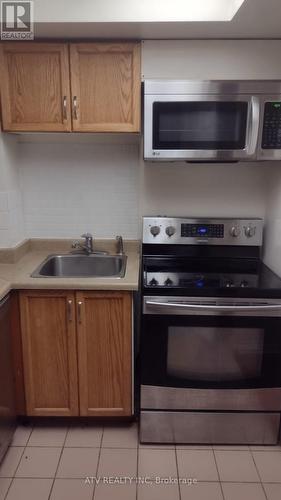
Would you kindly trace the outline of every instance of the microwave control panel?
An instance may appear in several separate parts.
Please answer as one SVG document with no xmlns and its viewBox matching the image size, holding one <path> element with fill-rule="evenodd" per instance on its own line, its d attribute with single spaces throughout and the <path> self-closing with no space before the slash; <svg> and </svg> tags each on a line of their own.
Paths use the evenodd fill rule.
<svg viewBox="0 0 281 500">
<path fill-rule="evenodd" d="M 266 102 L 264 110 L 264 121 L 263 125 L 262 146 L 263 149 L 281 149 L 281 102 Z"/>
</svg>

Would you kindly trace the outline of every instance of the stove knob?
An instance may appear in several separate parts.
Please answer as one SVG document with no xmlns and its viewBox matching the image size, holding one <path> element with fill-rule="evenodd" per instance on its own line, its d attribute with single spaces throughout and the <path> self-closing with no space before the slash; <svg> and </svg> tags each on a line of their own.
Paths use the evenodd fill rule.
<svg viewBox="0 0 281 500">
<path fill-rule="evenodd" d="M 233 226 L 230 230 L 230 235 L 233 237 L 239 237 L 239 236 L 241 232 L 241 231 L 239 227 L 240 226 Z"/>
<path fill-rule="evenodd" d="M 157 286 L 158 285 L 158 281 L 154 278 L 152 278 L 149 283 L 150 286 Z"/>
<path fill-rule="evenodd" d="M 171 226 L 168 226 L 166 229 L 166 233 L 168 236 L 169 237 L 173 236 L 174 235 L 176 231 L 175 227 Z"/>
<path fill-rule="evenodd" d="M 173 285 L 173 281 L 169 278 L 167 278 L 164 283 L 165 286 L 169 286 Z"/>
<path fill-rule="evenodd" d="M 158 226 L 152 226 L 150 229 L 151 234 L 155 237 L 160 233 L 160 227 Z"/>
<path fill-rule="evenodd" d="M 256 227 L 254 226 L 247 226 L 245 229 L 245 235 L 249 238 L 254 236 L 256 231 Z"/>
<path fill-rule="evenodd" d="M 242 282 L 241 280 L 240 287 L 244 287 L 242 288 L 247 287 L 248 287 L 248 282 L 245 280 L 243 280 Z"/>
</svg>

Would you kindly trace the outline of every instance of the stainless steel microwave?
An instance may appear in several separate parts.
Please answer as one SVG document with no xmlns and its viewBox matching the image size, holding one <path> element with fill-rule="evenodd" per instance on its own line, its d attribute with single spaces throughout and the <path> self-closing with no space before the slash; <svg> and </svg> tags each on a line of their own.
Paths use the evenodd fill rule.
<svg viewBox="0 0 281 500">
<path fill-rule="evenodd" d="M 238 81 L 189 81 L 145 80 L 144 85 L 144 160 L 157 161 L 209 161 L 214 162 L 270 160 L 281 160 L 281 81 L 274 80 L 254 81 L 248 80 Z"/>
</svg>

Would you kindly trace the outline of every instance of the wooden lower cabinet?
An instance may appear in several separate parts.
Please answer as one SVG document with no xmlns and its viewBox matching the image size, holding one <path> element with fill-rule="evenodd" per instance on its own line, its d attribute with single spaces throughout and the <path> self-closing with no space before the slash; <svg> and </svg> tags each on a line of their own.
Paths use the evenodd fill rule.
<svg viewBox="0 0 281 500">
<path fill-rule="evenodd" d="M 26 414 L 32 416 L 130 416 L 132 412 L 132 298 L 130 292 L 91 292 L 43 291 L 21 291 L 20 300 L 23 359 L 25 386 Z"/>
<path fill-rule="evenodd" d="M 67 291 L 57 292 L 26 291 L 20 294 L 21 325 L 26 404 L 26 414 L 32 416 L 74 416 L 79 414 L 78 399 L 77 357 L 76 340 L 75 311 L 75 294 Z"/>
<path fill-rule="evenodd" d="M 80 407 L 80 414 L 84 416 L 88 415 L 95 416 L 127 416 L 132 415 L 132 301 L 130 292 L 77 292 L 77 316 L 79 383 Z"/>
</svg>

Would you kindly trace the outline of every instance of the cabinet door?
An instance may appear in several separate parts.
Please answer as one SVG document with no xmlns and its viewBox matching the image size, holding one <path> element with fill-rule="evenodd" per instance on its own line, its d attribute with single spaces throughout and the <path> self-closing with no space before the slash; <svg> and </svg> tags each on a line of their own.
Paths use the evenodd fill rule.
<svg viewBox="0 0 281 500">
<path fill-rule="evenodd" d="M 67 44 L 23 43 L 17 43 L 13 42 L 1 44 L 1 92 L 3 127 L 4 131 L 71 131 L 70 85 L 69 78 L 69 53 Z"/>
<path fill-rule="evenodd" d="M 80 414 L 84 416 L 88 415 L 97 416 L 128 416 L 132 414 L 132 326 L 131 315 L 132 301 L 130 292 L 77 292 L 78 356 L 80 410 Z"/>
<path fill-rule="evenodd" d="M 23 353 L 27 414 L 39 416 L 49 415 L 60 416 L 78 415 L 78 393 L 76 343 L 75 309 L 74 294 L 66 291 L 58 292 L 27 291 L 20 293 L 21 318 Z"/>
<path fill-rule="evenodd" d="M 140 131 L 140 46 L 136 43 L 93 43 L 71 44 L 70 51 L 72 100 L 73 110 L 73 129 L 77 131 L 100 132 L 135 132 Z"/>
</svg>

